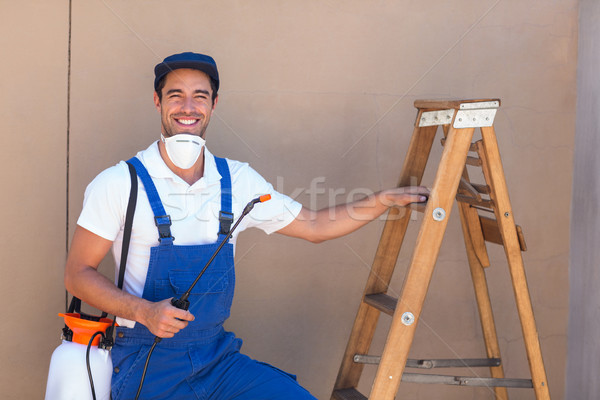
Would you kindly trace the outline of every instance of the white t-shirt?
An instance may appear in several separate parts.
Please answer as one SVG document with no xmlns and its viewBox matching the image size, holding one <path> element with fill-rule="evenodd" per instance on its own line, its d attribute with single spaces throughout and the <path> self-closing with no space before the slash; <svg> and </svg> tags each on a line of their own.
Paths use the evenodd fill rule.
<svg viewBox="0 0 600 400">
<path fill-rule="evenodd" d="M 205 148 L 204 153 L 205 161 L 204 176 L 191 186 L 172 172 L 160 157 L 157 141 L 135 156 L 144 164 L 156 187 L 166 212 L 172 219 L 171 231 L 175 245 L 191 245 L 215 243 L 218 237 L 219 224 L 218 217 L 221 209 L 220 188 L 220 175 L 213 155 Z M 116 265 L 115 277 L 118 277 L 125 217 L 131 187 L 129 171 L 126 162 L 122 161 L 102 172 L 86 187 L 83 208 L 77 224 L 93 233 L 113 242 L 113 253 Z M 246 163 L 228 160 L 232 185 L 232 211 L 236 222 L 249 200 L 265 194 L 271 194 L 271 200 L 256 205 L 236 229 L 230 240 L 235 245 L 236 235 L 248 227 L 257 227 L 269 234 L 286 226 L 296 218 L 302 206 L 291 198 L 275 191 L 271 185 Z M 144 186 L 138 178 L 138 194 L 129 249 L 123 290 L 139 297 L 143 294 L 150 254 L 150 248 L 158 245 L 158 232 Z M 120 319 L 119 324 L 132 327 L 133 322 Z"/>
</svg>

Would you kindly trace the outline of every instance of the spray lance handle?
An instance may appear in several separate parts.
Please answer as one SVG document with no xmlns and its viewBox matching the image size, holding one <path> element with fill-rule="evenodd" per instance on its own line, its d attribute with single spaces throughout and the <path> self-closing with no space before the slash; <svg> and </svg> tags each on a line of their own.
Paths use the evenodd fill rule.
<svg viewBox="0 0 600 400">
<path fill-rule="evenodd" d="M 179 309 L 186 310 L 188 310 L 190 305 L 190 302 L 187 300 L 185 300 L 173 298 L 171 300 L 171 305 Z"/>
</svg>

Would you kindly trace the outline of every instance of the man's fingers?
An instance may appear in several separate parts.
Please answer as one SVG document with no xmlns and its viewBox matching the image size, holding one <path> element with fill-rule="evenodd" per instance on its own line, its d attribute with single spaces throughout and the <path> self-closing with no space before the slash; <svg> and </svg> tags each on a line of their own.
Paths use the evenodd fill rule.
<svg viewBox="0 0 600 400">
<path fill-rule="evenodd" d="M 406 195 L 405 200 L 406 200 L 406 204 L 415 203 L 423 203 L 427 201 L 428 197 L 424 195 L 418 194 L 409 194 L 411 195 Z"/>
<path fill-rule="evenodd" d="M 180 309 L 174 308 L 173 316 L 178 319 L 180 320 L 187 321 L 192 321 L 196 318 L 189 311 Z"/>
<path fill-rule="evenodd" d="M 189 322 L 194 320 L 194 316 L 189 311 L 176 308 L 171 303 L 171 299 L 167 299 L 153 304 L 153 311 L 146 325 L 152 333 L 161 338 L 170 338 L 187 326 Z"/>
<path fill-rule="evenodd" d="M 188 326 L 188 321 L 183 320 L 168 316 L 165 317 L 158 326 L 156 335 L 163 338 L 168 338 L 172 337 L 181 330 Z"/>
<path fill-rule="evenodd" d="M 404 186 L 406 187 L 397 188 L 402 190 L 404 192 L 402 193 L 411 194 L 428 194 L 431 190 L 425 186 Z"/>
</svg>

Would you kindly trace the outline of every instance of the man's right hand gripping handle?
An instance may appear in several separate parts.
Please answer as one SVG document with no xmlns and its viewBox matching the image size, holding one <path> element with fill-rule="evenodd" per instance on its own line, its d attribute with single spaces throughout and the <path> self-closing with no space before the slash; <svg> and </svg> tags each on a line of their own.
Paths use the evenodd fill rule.
<svg viewBox="0 0 600 400">
<path fill-rule="evenodd" d="M 181 308 L 174 304 L 178 299 L 173 298 L 150 304 L 150 309 L 142 322 L 153 334 L 159 338 L 171 338 L 178 332 L 186 327 L 189 321 L 193 321 L 194 317 L 187 309 L 189 306 L 189 302 L 185 308 Z"/>
</svg>

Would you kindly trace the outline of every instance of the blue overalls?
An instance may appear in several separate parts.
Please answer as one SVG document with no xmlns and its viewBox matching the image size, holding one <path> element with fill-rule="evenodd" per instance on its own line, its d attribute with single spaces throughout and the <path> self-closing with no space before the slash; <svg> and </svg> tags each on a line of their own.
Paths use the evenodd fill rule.
<svg viewBox="0 0 600 400">
<path fill-rule="evenodd" d="M 172 338 L 164 339 L 157 345 L 150 359 L 140 399 L 180 399 L 249 400 L 264 399 L 275 400 L 316 399 L 297 383 L 295 377 L 267 364 L 255 361 L 238 352 L 243 342 L 232 333 L 225 331 L 222 325 L 229 316 L 233 298 L 235 279 L 233 249 L 232 243 L 226 243 L 197 284 L 189 297 L 190 311 L 196 319 Z M 170 230 L 170 219 L 167 215 L 151 178 L 142 163 L 135 157 L 128 161 L 133 164 L 145 189 L 157 223 L 160 241 L 158 246 L 152 247 L 148 270 L 142 297 L 150 301 L 159 301 L 173 297 L 179 298 L 188 288 L 228 232 L 222 221 L 217 242 L 209 245 L 174 245 Z M 116 342 L 112 350 L 112 357 L 114 370 L 112 378 L 112 400 L 133 400 L 137 391 L 146 359 L 155 337 L 145 326 L 137 322 L 133 328 L 118 327 Z M 232 215 L 231 182 L 228 165 L 225 159 L 214 157 L 221 177 L 221 214 Z"/>
</svg>

